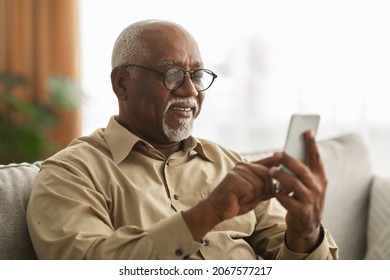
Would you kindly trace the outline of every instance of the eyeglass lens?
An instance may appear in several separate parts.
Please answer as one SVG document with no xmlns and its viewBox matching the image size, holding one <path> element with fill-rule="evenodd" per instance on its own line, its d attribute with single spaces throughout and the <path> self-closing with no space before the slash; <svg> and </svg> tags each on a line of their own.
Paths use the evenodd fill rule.
<svg viewBox="0 0 390 280">
<path fill-rule="evenodd" d="M 164 83 L 167 88 L 171 90 L 174 90 L 180 87 L 184 84 L 186 73 L 183 69 L 179 68 L 172 68 L 165 72 Z M 214 78 L 212 74 L 202 69 L 200 69 L 189 73 L 191 79 L 195 87 L 198 91 L 202 91 L 208 88 L 211 84 Z"/>
</svg>

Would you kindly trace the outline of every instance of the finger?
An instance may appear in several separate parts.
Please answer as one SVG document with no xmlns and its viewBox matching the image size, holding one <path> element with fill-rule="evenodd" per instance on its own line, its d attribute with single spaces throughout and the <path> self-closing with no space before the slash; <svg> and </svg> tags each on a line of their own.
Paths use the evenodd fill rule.
<svg viewBox="0 0 390 280">
<path fill-rule="evenodd" d="M 284 193 L 277 193 L 276 192 L 275 197 L 280 203 L 287 211 L 288 212 L 292 214 L 296 213 L 297 210 L 301 208 L 301 203 L 292 196 L 289 195 Z"/>
<path fill-rule="evenodd" d="M 255 171 L 252 169 L 260 169 L 266 167 L 258 166 L 252 167 L 250 163 L 240 163 L 232 170 L 237 178 L 239 183 L 237 184 L 238 188 L 237 187 L 238 194 L 240 201 L 244 202 L 250 202 L 254 200 L 258 200 L 262 192 L 264 183 L 262 177 L 257 174 L 260 170 Z"/>
<path fill-rule="evenodd" d="M 274 155 L 255 161 L 251 162 L 257 164 L 259 164 L 265 166 L 269 168 L 280 165 L 280 158 L 279 156 L 275 156 L 275 153 Z"/>
<path fill-rule="evenodd" d="M 271 168 L 270 171 L 271 176 L 281 183 L 283 185 L 283 189 L 280 193 L 285 194 L 283 195 L 293 196 L 298 199 L 301 200 L 305 200 L 305 195 L 308 195 L 308 188 L 294 175 L 288 172 L 283 171 L 282 169 L 276 168 Z"/>
<path fill-rule="evenodd" d="M 250 164 L 246 163 L 239 163 L 233 168 L 232 172 L 236 178 L 239 183 L 236 185 L 240 186 L 244 186 L 246 187 L 242 190 L 238 189 L 240 192 L 244 190 L 246 190 L 249 188 L 246 186 L 251 186 L 259 184 L 259 179 L 257 175 L 252 172 L 248 166 Z"/>
<path fill-rule="evenodd" d="M 252 163 L 248 165 L 248 166 L 253 173 L 262 181 L 261 191 L 261 195 L 267 197 L 271 196 L 271 198 L 274 194 L 273 179 L 270 174 L 269 169 L 262 165 Z"/>
<path fill-rule="evenodd" d="M 306 148 L 308 152 L 307 161 L 307 163 L 310 169 L 315 173 L 321 175 L 325 175 L 324 166 L 319 153 L 318 146 L 316 143 L 314 133 L 314 132 L 310 130 L 305 133 L 305 138 Z"/>
<path fill-rule="evenodd" d="M 302 210 L 302 209 L 310 204 L 310 197 L 311 193 L 309 189 L 304 186 L 298 179 L 297 181 L 291 184 L 290 187 L 290 191 L 286 191 L 275 193 L 276 198 L 289 213 L 297 213 L 297 212 Z"/>
<path fill-rule="evenodd" d="M 291 175 L 290 173 L 287 173 L 282 168 L 278 167 L 273 167 L 269 169 L 269 171 L 270 175 L 276 183 L 274 184 L 275 192 L 282 192 L 286 194 L 290 193 L 292 190 L 289 186 L 285 184 L 286 181 L 285 176 L 286 178 L 286 174 L 290 174 Z"/>
<path fill-rule="evenodd" d="M 312 173 L 308 166 L 298 160 L 293 158 L 287 154 L 282 152 L 281 157 L 281 164 L 285 167 L 300 180 L 308 187 L 312 186 L 314 182 L 313 174 Z"/>
</svg>

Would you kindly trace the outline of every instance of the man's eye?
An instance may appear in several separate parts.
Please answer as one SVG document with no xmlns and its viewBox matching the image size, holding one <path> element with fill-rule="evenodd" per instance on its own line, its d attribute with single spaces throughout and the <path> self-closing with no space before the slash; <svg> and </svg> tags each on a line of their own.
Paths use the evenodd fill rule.
<svg viewBox="0 0 390 280">
<path fill-rule="evenodd" d="M 175 69 L 172 69 L 168 70 L 165 74 L 166 78 L 172 80 L 178 79 L 182 77 L 183 75 L 180 70 Z"/>
<path fill-rule="evenodd" d="M 192 80 L 197 82 L 201 82 L 203 77 L 204 72 L 202 71 L 196 71 L 198 72 L 194 72 L 192 75 Z"/>
</svg>

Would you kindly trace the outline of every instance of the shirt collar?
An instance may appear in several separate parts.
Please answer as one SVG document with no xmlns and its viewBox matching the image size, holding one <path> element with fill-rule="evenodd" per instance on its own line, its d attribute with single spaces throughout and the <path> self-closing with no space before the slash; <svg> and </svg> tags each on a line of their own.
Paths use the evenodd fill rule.
<svg viewBox="0 0 390 280">
<path fill-rule="evenodd" d="M 115 116 L 112 116 L 104 132 L 104 137 L 109 149 L 111 152 L 115 164 L 118 164 L 124 160 L 129 154 L 136 144 L 140 141 L 149 144 L 132 133 L 125 128 L 116 121 Z M 211 158 L 207 154 L 202 144 L 195 138 L 195 137 L 191 136 L 183 141 L 182 150 L 186 152 L 194 151 L 207 160 L 212 162 Z"/>
<path fill-rule="evenodd" d="M 108 124 L 104 132 L 104 137 L 113 157 L 114 163 L 118 164 L 124 160 L 133 148 L 134 146 L 140 139 L 125 128 L 116 121 L 115 116 L 112 116 L 110 119 Z"/>
<path fill-rule="evenodd" d="M 205 147 L 199 141 L 199 140 L 192 136 L 190 136 L 190 137 L 184 140 L 183 139 L 183 144 L 182 148 L 184 152 L 190 151 L 193 150 L 199 154 L 201 156 L 207 160 L 211 162 L 213 162 L 213 161 L 207 154 Z"/>
</svg>

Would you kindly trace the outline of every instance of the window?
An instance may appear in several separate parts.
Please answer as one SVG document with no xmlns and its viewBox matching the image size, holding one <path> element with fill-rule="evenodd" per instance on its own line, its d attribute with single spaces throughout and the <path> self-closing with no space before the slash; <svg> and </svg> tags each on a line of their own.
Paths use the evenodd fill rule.
<svg viewBox="0 0 390 280">
<path fill-rule="evenodd" d="M 286 135 L 289 117 L 293 113 L 319 113 L 321 117 L 318 139 L 325 138 L 348 132 L 358 132 L 366 138 L 373 160 L 375 172 L 390 174 L 390 149 L 386 148 L 390 140 L 390 34 L 388 30 L 390 23 L 386 1 L 253 1 L 249 0 L 235 1 L 198 1 L 190 7 L 177 0 L 168 1 L 132 1 L 120 0 L 104 1 L 82 0 L 80 5 L 82 60 L 82 85 L 88 96 L 84 110 L 83 133 L 88 134 L 98 127 L 105 127 L 110 116 L 117 113 L 117 102 L 110 83 L 110 60 L 113 43 L 122 29 L 132 22 L 147 18 L 168 19 L 179 23 L 191 32 L 198 41 L 206 67 L 214 71 L 219 76 L 207 94 L 203 110 L 195 125 L 194 135 L 213 140 L 235 150 L 246 151 L 282 147 Z"/>
</svg>

